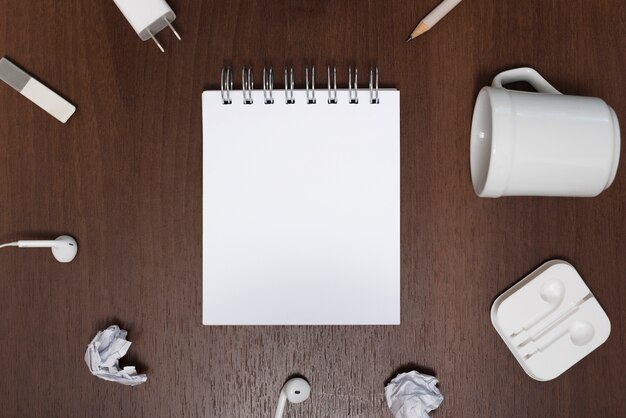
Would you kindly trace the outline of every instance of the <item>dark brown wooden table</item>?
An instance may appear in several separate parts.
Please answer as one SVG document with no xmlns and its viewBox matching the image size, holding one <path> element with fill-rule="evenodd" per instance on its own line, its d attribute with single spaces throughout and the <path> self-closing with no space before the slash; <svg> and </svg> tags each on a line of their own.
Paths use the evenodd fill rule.
<svg viewBox="0 0 626 418">
<path fill-rule="evenodd" d="M 8 417 L 271 417 L 282 382 L 291 374 L 305 374 L 314 388 L 309 402 L 288 408 L 286 417 L 389 417 L 382 388 L 398 371 L 416 369 L 437 375 L 445 400 L 434 417 L 617 417 L 626 415 L 626 307 L 626 168 L 620 169 L 612 187 L 595 199 L 529 198 L 480 199 L 473 193 L 469 173 L 469 134 L 473 103 L 479 89 L 501 70 L 523 65 L 534 66 L 562 92 L 605 98 L 626 127 L 626 3 L 621 0 L 464 1 L 433 30 L 408 45 L 405 37 L 437 1 L 205 1 L 171 0 L 182 42 L 166 32 L 159 37 L 167 50 L 163 55 L 151 42 L 141 43 L 112 1 L 0 0 L 0 52 L 75 103 L 78 111 L 64 126 L 4 84 L 0 85 L 0 242 L 70 233 L 81 243 L 77 259 L 68 266 L 55 262 L 47 250 L 0 249 L 0 415 Z M 401 89 L 402 249 L 402 325 L 393 327 L 205 327 L 201 325 L 201 91 L 218 87 L 221 66 L 251 64 L 259 72 L 265 63 L 295 65 L 298 87 L 303 87 L 304 64 L 313 62 L 321 68 L 333 61 L 341 69 L 378 63 L 382 85 Z M 609 341 L 559 378 L 545 384 L 528 378 L 492 327 L 488 311 L 495 296 L 552 257 L 573 262 L 610 317 L 613 328 Z M 84 349 L 95 333 L 113 322 L 127 329 L 133 344 L 123 364 L 135 364 L 149 375 L 147 384 L 132 389 L 93 378 L 83 361 Z M 339 71 L 339 84 L 346 86 L 348 71 Z"/>
</svg>

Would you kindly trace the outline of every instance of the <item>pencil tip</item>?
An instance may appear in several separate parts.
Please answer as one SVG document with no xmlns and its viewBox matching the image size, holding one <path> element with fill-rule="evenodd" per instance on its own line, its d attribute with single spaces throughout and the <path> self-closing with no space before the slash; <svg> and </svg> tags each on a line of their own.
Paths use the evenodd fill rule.
<svg viewBox="0 0 626 418">
<path fill-rule="evenodd" d="M 413 39 L 411 35 L 409 35 L 406 41 L 407 42 L 411 41 Z"/>
</svg>

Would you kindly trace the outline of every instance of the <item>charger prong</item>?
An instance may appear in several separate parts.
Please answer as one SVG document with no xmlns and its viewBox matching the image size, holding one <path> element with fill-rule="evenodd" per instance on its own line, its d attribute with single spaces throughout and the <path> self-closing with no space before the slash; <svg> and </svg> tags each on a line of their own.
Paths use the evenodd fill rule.
<svg viewBox="0 0 626 418">
<path fill-rule="evenodd" d="M 164 19 L 166 22 L 168 26 L 180 42 L 181 38 L 180 36 L 174 28 L 170 21 L 168 20 L 164 17 Z"/>
<path fill-rule="evenodd" d="M 164 49 L 152 33 L 148 29 L 148 32 L 150 36 L 157 46 L 163 53 L 165 52 Z"/>
</svg>

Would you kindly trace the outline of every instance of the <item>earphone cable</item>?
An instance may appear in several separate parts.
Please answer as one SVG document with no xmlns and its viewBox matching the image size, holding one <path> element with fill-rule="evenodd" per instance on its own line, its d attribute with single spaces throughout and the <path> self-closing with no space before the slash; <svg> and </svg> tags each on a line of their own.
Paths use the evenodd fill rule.
<svg viewBox="0 0 626 418">
<path fill-rule="evenodd" d="M 11 247 L 11 246 L 15 247 L 18 246 L 18 242 L 12 242 L 10 243 L 0 244 L 0 248 L 7 247 Z"/>
</svg>

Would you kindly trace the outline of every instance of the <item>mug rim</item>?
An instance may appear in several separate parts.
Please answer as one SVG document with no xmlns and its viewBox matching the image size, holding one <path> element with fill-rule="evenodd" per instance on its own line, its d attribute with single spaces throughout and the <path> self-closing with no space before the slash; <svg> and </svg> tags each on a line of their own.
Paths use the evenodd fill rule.
<svg viewBox="0 0 626 418">
<path fill-rule="evenodd" d="M 470 167 L 472 183 L 475 193 L 481 197 L 492 197 L 489 185 L 493 167 L 492 162 L 495 147 L 494 138 L 493 109 L 492 98 L 489 93 L 490 87 L 483 87 L 479 93 L 476 100 L 473 113 L 470 137 Z M 489 142 L 488 145 L 484 144 L 486 138 Z M 486 145 L 481 149 L 480 145 Z"/>
</svg>

